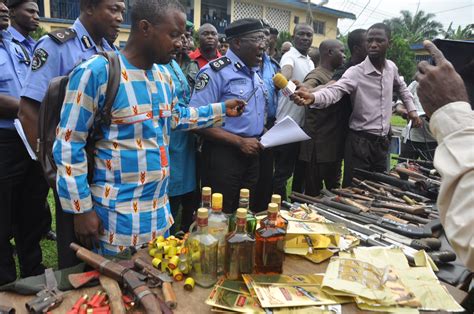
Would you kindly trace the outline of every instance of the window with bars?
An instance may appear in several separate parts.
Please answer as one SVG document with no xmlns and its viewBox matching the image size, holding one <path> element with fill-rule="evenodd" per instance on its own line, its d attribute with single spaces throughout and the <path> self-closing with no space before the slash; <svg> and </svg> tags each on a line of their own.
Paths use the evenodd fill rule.
<svg viewBox="0 0 474 314">
<path fill-rule="evenodd" d="M 267 7 L 265 11 L 265 18 L 271 26 L 275 28 L 279 31 L 284 31 L 288 32 L 290 27 L 291 12 L 287 10 L 280 9 L 269 7 Z"/>
<path fill-rule="evenodd" d="M 316 21 L 313 21 L 313 25 L 314 33 L 317 34 L 325 35 L 325 26 L 326 22 L 318 20 L 314 20 Z"/>
<path fill-rule="evenodd" d="M 266 7 L 265 10 L 263 5 L 256 4 L 238 1 L 236 1 L 234 7 L 232 18 L 236 20 L 243 18 L 262 18 L 266 19 L 271 26 L 281 31 L 289 31 L 291 15 L 291 11 L 287 10 L 270 7 Z"/>
<path fill-rule="evenodd" d="M 263 6 L 261 5 L 254 4 L 237 1 L 236 0 L 234 7 L 233 17 L 232 15 L 233 20 L 236 20 L 244 18 L 263 18 Z"/>
<path fill-rule="evenodd" d="M 68 20 L 74 20 L 79 17 L 80 11 L 80 5 L 79 1 L 75 0 L 51 0 L 50 4 L 51 16 L 53 18 L 63 19 Z M 130 0 L 125 0 L 125 11 L 123 16 L 124 20 L 123 24 L 127 25 L 131 24 L 130 8 L 131 2 Z M 42 0 L 42 4 L 44 1 Z"/>
</svg>

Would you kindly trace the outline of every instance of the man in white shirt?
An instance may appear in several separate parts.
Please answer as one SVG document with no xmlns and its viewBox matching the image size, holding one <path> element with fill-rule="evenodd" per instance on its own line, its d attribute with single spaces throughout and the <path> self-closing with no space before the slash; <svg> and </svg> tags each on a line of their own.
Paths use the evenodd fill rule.
<svg viewBox="0 0 474 314">
<path fill-rule="evenodd" d="M 288 80 L 295 80 L 302 82 L 308 73 L 314 69 L 314 64 L 308 54 L 313 38 L 313 29 L 310 25 L 304 24 L 299 24 L 295 26 L 293 38 L 294 45 L 288 52 L 284 54 L 280 62 L 281 72 Z M 283 199 L 286 199 L 286 185 L 289 178 L 293 175 L 293 190 L 301 193 L 303 188 L 304 168 L 298 161 L 300 142 L 275 147 L 274 151 L 275 163 L 275 170 L 273 180 L 273 192 L 281 195 Z M 298 125 L 303 126 L 305 109 L 303 107 L 295 106 L 293 102 L 287 97 L 280 97 L 277 109 L 276 118 L 276 124 L 287 116 L 293 118 Z"/>
<path fill-rule="evenodd" d="M 427 115 L 431 117 L 430 124 L 431 131 L 438 142 L 438 146 L 435 153 L 434 164 L 442 177 L 442 181 L 438 201 L 439 214 L 447 237 L 456 253 L 469 270 L 474 271 L 474 183 L 474 113 L 471 109 L 465 85 L 463 81 L 452 65 L 430 41 L 425 41 L 424 45 L 434 59 L 436 67 L 424 61 L 419 63 L 416 78 L 419 84 L 417 92 L 421 103 Z"/>
</svg>

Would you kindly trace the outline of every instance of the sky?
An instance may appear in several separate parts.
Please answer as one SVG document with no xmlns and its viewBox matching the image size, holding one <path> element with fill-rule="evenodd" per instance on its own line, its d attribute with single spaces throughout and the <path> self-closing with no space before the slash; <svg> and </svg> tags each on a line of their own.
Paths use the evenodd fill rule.
<svg viewBox="0 0 474 314">
<path fill-rule="evenodd" d="M 338 26 L 342 34 L 346 34 L 349 30 L 360 28 L 367 28 L 373 24 L 384 20 L 400 16 L 399 12 L 402 10 L 408 10 L 414 14 L 418 8 L 428 13 L 435 13 L 435 20 L 442 23 L 445 29 L 449 26 L 451 21 L 456 29 L 459 24 L 463 27 L 474 22 L 474 0 L 331 0 L 323 6 L 349 12 L 356 14 L 357 20 L 343 19 L 339 19 Z M 317 4 L 321 2 L 320 0 L 312 0 L 312 2 Z"/>
</svg>

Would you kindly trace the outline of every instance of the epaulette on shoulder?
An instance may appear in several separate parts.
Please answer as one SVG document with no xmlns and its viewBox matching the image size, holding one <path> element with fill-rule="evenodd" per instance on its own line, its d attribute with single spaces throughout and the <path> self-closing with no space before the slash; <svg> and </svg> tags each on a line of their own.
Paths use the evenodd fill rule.
<svg viewBox="0 0 474 314">
<path fill-rule="evenodd" d="M 225 56 L 210 62 L 210 67 L 216 72 L 221 70 L 232 63 L 230 59 L 229 58 Z"/>
<path fill-rule="evenodd" d="M 48 36 L 58 44 L 60 45 L 76 37 L 77 33 L 73 29 L 69 28 L 65 28 L 61 29 L 55 30 L 49 33 L 48 32 Z"/>
</svg>

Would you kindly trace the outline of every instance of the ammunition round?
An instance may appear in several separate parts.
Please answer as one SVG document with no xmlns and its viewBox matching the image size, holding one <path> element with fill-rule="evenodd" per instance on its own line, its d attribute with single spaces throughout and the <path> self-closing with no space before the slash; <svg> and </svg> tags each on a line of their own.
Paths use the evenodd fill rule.
<svg viewBox="0 0 474 314">
<path fill-rule="evenodd" d="M 185 281 L 184 285 L 184 289 L 187 291 L 192 291 L 194 289 L 195 283 L 194 279 L 192 277 L 188 277 Z"/>
</svg>

